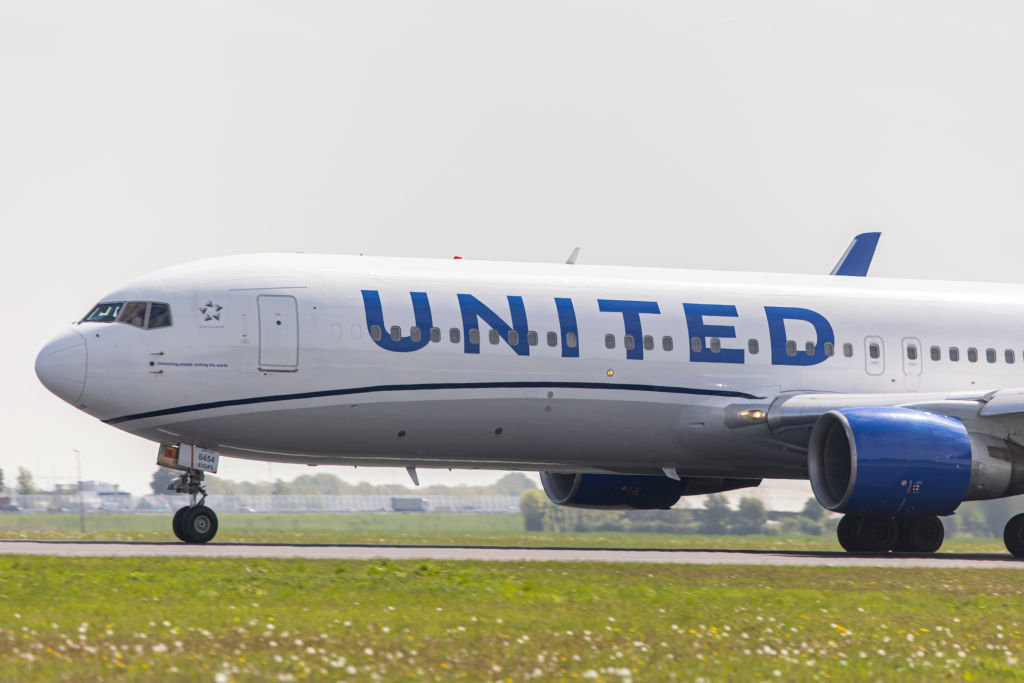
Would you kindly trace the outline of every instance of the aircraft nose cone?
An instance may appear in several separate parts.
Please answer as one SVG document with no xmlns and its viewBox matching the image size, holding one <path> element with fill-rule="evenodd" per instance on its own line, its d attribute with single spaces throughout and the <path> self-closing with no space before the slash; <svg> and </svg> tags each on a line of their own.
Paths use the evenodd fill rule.
<svg viewBox="0 0 1024 683">
<path fill-rule="evenodd" d="M 84 339 L 74 329 L 67 329 L 46 344 L 38 354 L 35 364 L 35 371 L 42 384 L 51 392 L 69 403 L 74 404 L 80 399 L 84 391 L 86 375 L 87 353 Z"/>
</svg>

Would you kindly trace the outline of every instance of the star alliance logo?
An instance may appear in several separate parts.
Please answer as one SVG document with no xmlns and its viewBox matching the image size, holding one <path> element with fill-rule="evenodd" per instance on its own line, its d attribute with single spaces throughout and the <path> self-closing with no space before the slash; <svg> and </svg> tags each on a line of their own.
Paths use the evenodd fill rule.
<svg viewBox="0 0 1024 683">
<path fill-rule="evenodd" d="M 205 304 L 198 309 L 200 314 L 204 316 L 204 321 L 220 320 L 220 313 L 224 307 L 214 304 L 211 299 Z"/>
</svg>

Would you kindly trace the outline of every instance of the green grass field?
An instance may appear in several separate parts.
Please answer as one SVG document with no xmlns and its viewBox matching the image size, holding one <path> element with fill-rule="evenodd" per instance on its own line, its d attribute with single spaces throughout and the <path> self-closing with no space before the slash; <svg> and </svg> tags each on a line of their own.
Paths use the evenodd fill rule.
<svg viewBox="0 0 1024 683">
<path fill-rule="evenodd" d="M 647 548 L 679 548 L 840 551 L 838 544 L 833 536 L 769 536 L 642 534 L 619 532 L 569 533 L 523 532 L 521 515 L 513 514 L 245 514 L 221 515 L 217 542 L 349 543 L 394 544 L 547 546 Z M 86 516 L 86 534 L 79 532 L 79 516 L 71 514 L 41 514 L 0 514 L 0 539 L 155 541 L 174 541 L 168 514 L 98 514 Z M 942 552 L 1006 553 L 1001 540 L 981 538 L 953 538 L 943 545 Z"/>
<path fill-rule="evenodd" d="M 787 680 L 834 679 L 988 680 L 1024 677 L 1024 615 L 1020 572 L 1012 570 L 912 570 L 528 563 L 376 562 L 0 557 L 0 680 L 368 680 L 377 677 L 388 680 Z"/>
</svg>

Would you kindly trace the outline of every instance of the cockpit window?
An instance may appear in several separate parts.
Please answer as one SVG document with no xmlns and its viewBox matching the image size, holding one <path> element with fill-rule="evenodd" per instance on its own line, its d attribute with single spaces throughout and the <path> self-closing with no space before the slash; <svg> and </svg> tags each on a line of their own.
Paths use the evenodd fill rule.
<svg viewBox="0 0 1024 683">
<path fill-rule="evenodd" d="M 92 322 L 111 323 L 117 320 L 123 306 L 125 302 L 116 302 L 112 303 L 109 302 L 97 304 L 80 322 Z"/>
<path fill-rule="evenodd" d="M 172 322 L 170 307 L 167 303 L 149 302 L 104 302 L 95 306 L 80 322 L 98 322 L 103 323 L 120 322 L 143 329 L 153 329 L 171 326 Z"/>
<path fill-rule="evenodd" d="M 123 322 L 135 327 L 141 328 L 145 328 L 146 317 L 148 305 L 146 302 L 127 302 L 123 308 L 118 318 L 118 322 Z"/>
<path fill-rule="evenodd" d="M 164 303 L 151 303 L 148 325 L 148 329 L 153 329 L 157 328 L 168 327 L 172 324 L 170 308 L 168 304 Z"/>
</svg>

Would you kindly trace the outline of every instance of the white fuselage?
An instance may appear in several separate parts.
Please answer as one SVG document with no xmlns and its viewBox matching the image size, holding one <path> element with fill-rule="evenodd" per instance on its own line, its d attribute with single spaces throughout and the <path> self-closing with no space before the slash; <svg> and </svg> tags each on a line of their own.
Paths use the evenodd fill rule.
<svg viewBox="0 0 1024 683">
<path fill-rule="evenodd" d="M 103 298 L 102 302 L 162 302 L 170 305 L 172 325 L 148 330 L 121 322 L 80 322 L 41 351 L 37 370 L 46 385 L 77 407 L 123 430 L 163 443 L 195 443 L 237 457 L 306 463 L 660 474 L 666 467 L 693 476 L 806 478 L 806 443 L 778 438 L 763 421 L 746 422 L 734 416 L 745 410 L 765 410 L 786 393 L 831 392 L 877 394 L 979 391 L 1024 385 L 1024 287 L 1006 285 L 612 267 L 306 255 L 254 255 L 205 260 L 166 269 L 127 284 Z"/>
</svg>

